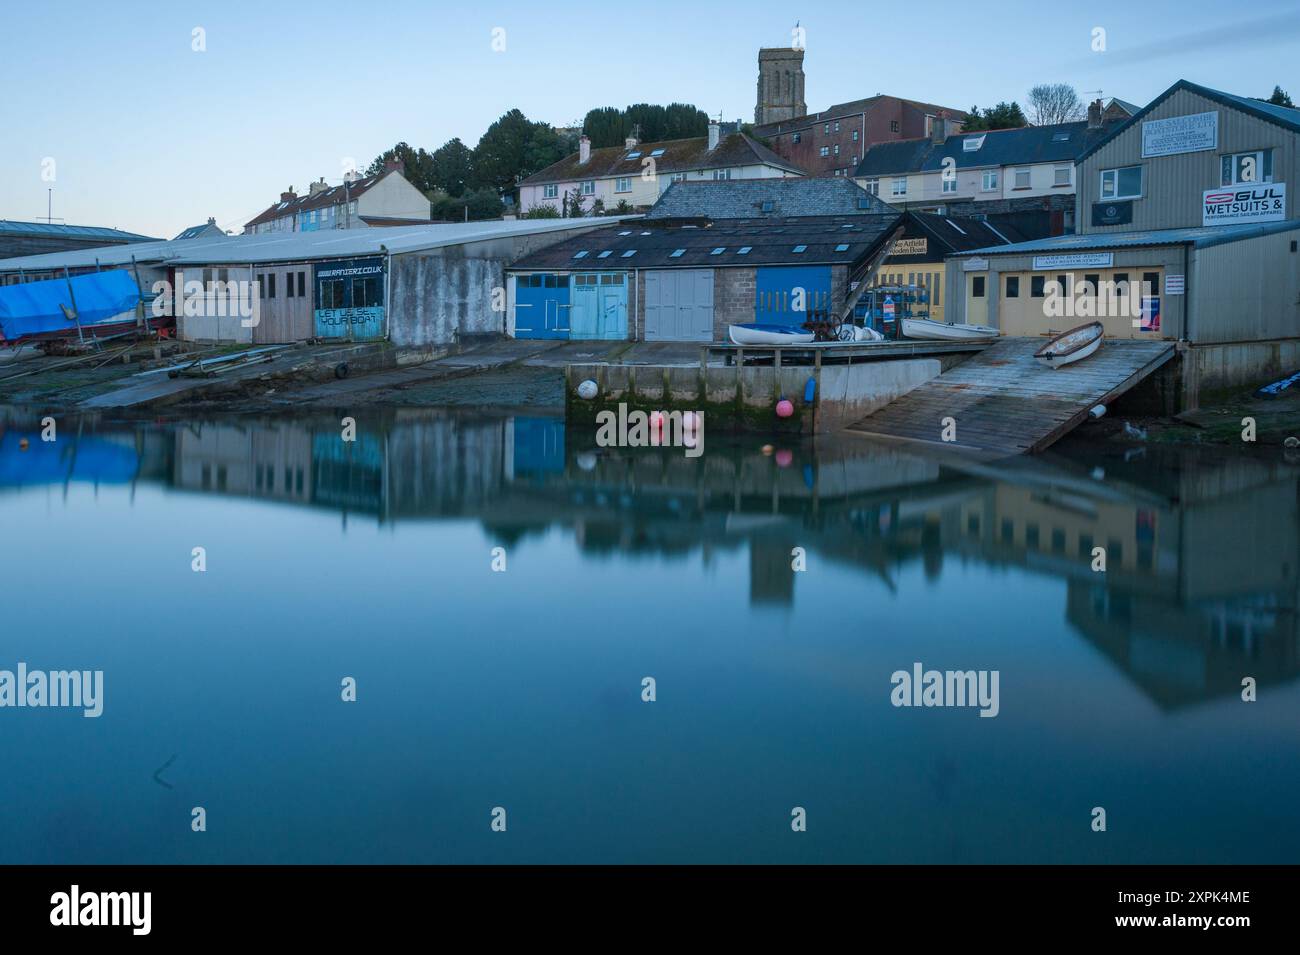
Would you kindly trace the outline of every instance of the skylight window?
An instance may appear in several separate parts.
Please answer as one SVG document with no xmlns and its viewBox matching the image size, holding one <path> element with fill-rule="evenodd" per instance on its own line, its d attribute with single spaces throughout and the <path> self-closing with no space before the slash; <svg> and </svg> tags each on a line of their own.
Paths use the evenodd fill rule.
<svg viewBox="0 0 1300 955">
<path fill-rule="evenodd" d="M 1062 131 L 1054 134 L 1052 138 L 1052 142 L 1064 142 L 1070 140 L 1070 132 Z"/>
<path fill-rule="evenodd" d="M 801 253 L 806 252 L 807 246 L 803 244 L 793 246 L 793 253 Z"/>
<path fill-rule="evenodd" d="M 611 250 L 604 250 L 599 253 L 597 257 L 603 259 L 609 257 L 611 254 Z"/>
<path fill-rule="evenodd" d="M 647 231 L 642 231 L 640 234 L 643 236 L 647 236 L 651 235 L 651 232 Z"/>
<path fill-rule="evenodd" d="M 968 234 L 963 229 L 950 219 L 946 219 L 946 220 L 950 226 L 963 235 Z"/>
<path fill-rule="evenodd" d="M 963 151 L 970 152 L 978 151 L 982 146 L 985 139 L 985 135 L 980 135 L 967 138 L 963 140 Z"/>
<path fill-rule="evenodd" d="M 622 231 L 617 234 L 620 236 L 628 236 L 632 234 L 632 232 L 630 231 Z"/>
<path fill-rule="evenodd" d="M 635 249 L 629 249 L 622 253 L 621 257 L 625 258 L 629 258 L 635 255 L 636 251 Z"/>
<path fill-rule="evenodd" d="M 746 255 L 750 252 L 752 247 L 748 246 L 744 246 L 737 250 L 737 255 Z"/>
<path fill-rule="evenodd" d="M 680 248 L 675 250 L 671 253 L 669 257 L 680 257 L 684 254 L 685 250 Z"/>
<path fill-rule="evenodd" d="M 834 251 L 839 252 L 843 252 L 849 250 L 849 245 L 841 243 L 835 246 Z"/>
<path fill-rule="evenodd" d="M 719 255 L 725 252 L 725 247 L 717 247 L 712 250 L 711 255 Z"/>
<path fill-rule="evenodd" d="M 772 212 L 774 209 L 774 202 L 771 200 L 766 200 L 761 203 L 761 211 L 766 213 L 767 212 Z"/>
<path fill-rule="evenodd" d="M 580 250 L 574 254 L 573 259 L 580 259 L 585 257 L 589 254 L 587 250 Z"/>
<path fill-rule="evenodd" d="M 658 157 L 663 155 L 665 151 L 663 148 L 657 148 L 650 153 L 650 157 Z"/>
<path fill-rule="evenodd" d="M 630 160 L 640 158 L 642 154 L 640 151 L 632 151 L 627 154 L 626 159 Z"/>
</svg>

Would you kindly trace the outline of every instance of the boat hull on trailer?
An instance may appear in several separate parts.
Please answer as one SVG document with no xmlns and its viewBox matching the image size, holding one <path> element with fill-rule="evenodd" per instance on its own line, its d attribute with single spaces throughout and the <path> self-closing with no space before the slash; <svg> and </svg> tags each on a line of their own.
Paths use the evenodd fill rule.
<svg viewBox="0 0 1300 955">
<path fill-rule="evenodd" d="M 1104 335 L 1104 328 L 1101 322 L 1089 322 L 1071 329 L 1053 338 L 1035 352 L 1034 358 L 1045 366 L 1056 368 L 1079 361 L 1095 353 L 1101 346 Z"/>
<path fill-rule="evenodd" d="M 954 323 L 942 323 L 927 319 L 913 319 L 903 318 L 901 325 L 903 336 L 910 339 L 929 340 L 973 340 L 995 338 L 999 335 L 998 329 L 989 326 Z"/>
<path fill-rule="evenodd" d="M 735 345 L 754 345 L 783 346 L 812 343 L 815 338 L 814 334 L 792 326 L 752 323 L 729 325 L 729 337 Z"/>
</svg>

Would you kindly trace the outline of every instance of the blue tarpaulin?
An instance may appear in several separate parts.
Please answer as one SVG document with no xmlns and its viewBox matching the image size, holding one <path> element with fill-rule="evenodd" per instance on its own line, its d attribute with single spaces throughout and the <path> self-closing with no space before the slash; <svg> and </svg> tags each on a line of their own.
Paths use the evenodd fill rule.
<svg viewBox="0 0 1300 955">
<path fill-rule="evenodd" d="M 130 321 L 141 296 L 135 280 L 127 271 L 111 270 L 62 279 L 57 279 L 0 287 L 0 339 L 11 344 L 30 338 L 68 333 L 75 334 L 78 322 L 84 328 L 115 320 Z M 66 306 L 71 311 L 74 296 L 77 321 L 68 320 L 60 306 Z"/>
</svg>

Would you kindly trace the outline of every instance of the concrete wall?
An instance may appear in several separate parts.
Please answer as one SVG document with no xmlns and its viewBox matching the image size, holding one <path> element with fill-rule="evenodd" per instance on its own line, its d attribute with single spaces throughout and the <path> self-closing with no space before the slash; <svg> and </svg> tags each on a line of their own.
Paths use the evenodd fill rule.
<svg viewBox="0 0 1300 955">
<path fill-rule="evenodd" d="M 454 346 L 465 336 L 506 333 L 509 310 L 506 294 L 505 266 L 531 252 L 608 223 L 597 219 L 587 226 L 543 233 L 472 242 L 424 252 L 392 256 L 391 265 L 391 293 L 388 303 L 389 339 L 399 347 Z M 493 293 L 499 289 L 504 311 L 493 311 Z"/>
<path fill-rule="evenodd" d="M 1253 385 L 1262 385 L 1300 369 L 1300 339 L 1292 338 L 1284 341 L 1191 346 L 1182 353 L 1180 407 L 1184 409 L 1196 408 L 1215 391 Z"/>
</svg>

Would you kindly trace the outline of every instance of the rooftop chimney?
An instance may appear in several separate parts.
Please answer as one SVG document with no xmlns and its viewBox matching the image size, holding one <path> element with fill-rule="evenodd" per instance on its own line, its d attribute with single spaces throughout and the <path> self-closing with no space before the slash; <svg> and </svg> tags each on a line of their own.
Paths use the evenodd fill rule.
<svg viewBox="0 0 1300 955">
<path fill-rule="evenodd" d="M 718 146 L 720 138 L 720 123 L 716 121 L 710 121 L 708 128 L 708 149 L 711 151 Z"/>
<path fill-rule="evenodd" d="M 1100 98 L 1089 104 L 1088 111 L 1088 129 L 1099 129 L 1102 125 L 1102 102 Z"/>
<path fill-rule="evenodd" d="M 625 138 L 625 148 L 632 149 L 636 147 L 639 141 L 637 136 L 632 135 Z"/>
<path fill-rule="evenodd" d="M 215 217 L 210 217 L 209 216 L 207 225 L 215 225 Z"/>
<path fill-rule="evenodd" d="M 280 196 L 281 203 L 295 200 L 297 196 L 291 185 L 288 190 L 289 191 L 282 192 Z"/>
<path fill-rule="evenodd" d="M 309 191 L 309 196 L 314 196 L 326 190 L 328 187 L 323 176 L 319 181 L 315 181 L 310 184 Z"/>
<path fill-rule="evenodd" d="M 389 160 L 384 163 L 384 173 L 395 171 L 399 173 L 399 174 L 404 173 L 404 161 L 399 159 L 392 160 Z"/>
<path fill-rule="evenodd" d="M 579 140 L 579 164 L 585 164 L 590 160 L 591 143 L 588 136 L 582 135 Z"/>
</svg>

